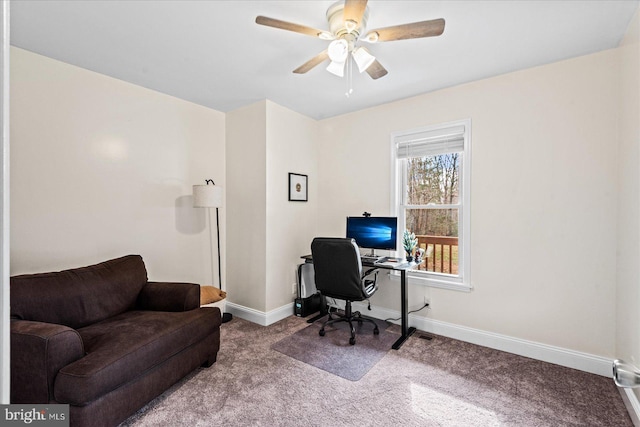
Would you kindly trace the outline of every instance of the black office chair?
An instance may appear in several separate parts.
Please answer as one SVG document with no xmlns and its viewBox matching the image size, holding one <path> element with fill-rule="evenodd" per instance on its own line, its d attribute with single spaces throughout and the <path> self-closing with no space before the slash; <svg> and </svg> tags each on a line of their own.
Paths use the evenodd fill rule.
<svg viewBox="0 0 640 427">
<path fill-rule="evenodd" d="M 325 336 L 325 326 L 340 322 L 348 322 L 351 330 L 350 344 L 354 345 L 356 341 L 356 332 L 353 322 L 358 322 L 359 326 L 364 322 L 374 323 L 374 335 L 380 334 L 377 324 L 372 320 L 361 316 L 360 312 L 352 312 L 352 301 L 361 301 L 369 299 L 377 289 L 377 269 L 372 269 L 363 274 L 359 248 L 353 239 L 345 238 L 315 238 L 311 245 L 312 255 L 315 272 L 315 286 L 322 296 L 346 300 L 345 312 L 343 316 L 335 318 L 329 312 L 329 319 L 325 321 L 319 332 L 319 336 Z M 367 277 L 373 273 L 373 280 L 367 279 Z"/>
</svg>

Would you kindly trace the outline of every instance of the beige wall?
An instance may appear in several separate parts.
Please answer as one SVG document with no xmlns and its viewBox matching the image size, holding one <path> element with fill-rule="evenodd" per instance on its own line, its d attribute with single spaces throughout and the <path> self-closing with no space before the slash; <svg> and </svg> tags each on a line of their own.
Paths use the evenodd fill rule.
<svg viewBox="0 0 640 427">
<path fill-rule="evenodd" d="M 297 265 L 301 263 L 300 255 L 310 253 L 310 244 L 316 232 L 318 199 L 316 189 L 318 181 L 316 143 L 318 125 L 316 121 L 272 102 L 267 102 L 267 229 L 267 249 L 266 253 L 267 265 L 266 287 L 267 295 L 266 312 L 271 311 L 290 303 L 293 298 L 292 290 L 296 280 Z M 296 202 L 288 201 L 288 172 L 308 175 L 308 202 Z"/>
<path fill-rule="evenodd" d="M 227 173 L 229 210 L 235 213 L 229 217 L 227 227 L 229 237 L 228 242 L 229 300 L 236 304 L 265 313 L 291 304 L 293 297 L 292 290 L 296 280 L 296 267 L 301 261 L 299 256 L 308 252 L 311 239 L 315 235 L 317 198 L 316 193 L 316 170 L 315 141 L 318 122 L 267 100 L 227 113 Z M 309 175 L 309 201 L 305 203 L 288 201 L 288 172 Z"/>
<path fill-rule="evenodd" d="M 640 257 L 640 12 L 636 12 L 635 18 L 631 23 L 619 49 L 621 57 L 621 69 L 620 88 L 621 98 L 619 151 L 620 149 L 618 199 L 618 236 L 617 251 L 618 255 L 617 294 L 617 303 L 616 356 L 640 366 L 640 265 L 638 261 Z M 636 390 L 636 394 L 640 397 L 640 391 Z"/>
<path fill-rule="evenodd" d="M 218 185 L 225 186 L 225 115 L 219 112 L 16 48 L 11 48 L 11 274 L 60 269 L 85 265 L 130 253 L 143 255 L 151 279 L 211 283 L 211 259 L 205 210 L 192 208 L 192 185 L 211 177 Z"/>
<path fill-rule="evenodd" d="M 262 101 L 226 114 L 227 154 L 227 211 L 233 214 L 228 215 L 226 225 L 228 234 L 227 245 L 227 279 L 228 300 L 237 304 L 264 312 L 266 304 L 265 278 L 267 269 L 265 253 L 267 249 L 266 232 L 266 203 L 267 197 L 266 170 L 266 115 L 267 101 Z"/>
<path fill-rule="evenodd" d="M 420 307 L 426 294 L 431 300 L 432 309 L 425 313 L 430 318 L 453 324 L 603 356 L 613 356 L 615 347 L 616 214 L 618 157 L 616 140 L 618 131 L 618 52 L 612 50 L 483 80 L 326 120 L 321 123 L 324 130 L 319 147 L 319 234 L 343 235 L 345 215 L 357 215 L 365 210 L 378 214 L 389 214 L 390 164 L 389 160 L 391 132 L 468 118 L 472 119 L 471 282 L 474 290 L 469 293 L 410 285 L 410 308 Z M 382 286 L 371 303 L 399 310 L 398 286 Z"/>
</svg>

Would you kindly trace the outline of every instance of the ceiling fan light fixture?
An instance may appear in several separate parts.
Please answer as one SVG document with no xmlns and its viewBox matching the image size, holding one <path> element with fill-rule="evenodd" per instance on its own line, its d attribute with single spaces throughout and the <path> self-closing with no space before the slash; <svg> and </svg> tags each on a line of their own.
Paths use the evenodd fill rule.
<svg viewBox="0 0 640 427">
<path fill-rule="evenodd" d="M 331 33 L 327 31 L 323 31 L 319 33 L 318 34 L 318 38 L 322 39 L 323 40 L 334 40 L 335 38 L 335 36 Z"/>
<path fill-rule="evenodd" d="M 378 41 L 379 37 L 379 33 L 375 31 L 373 31 L 365 35 L 361 40 L 371 43 L 375 43 Z"/>
<path fill-rule="evenodd" d="M 333 63 L 334 62 L 344 63 L 348 55 L 349 51 L 349 46 L 347 41 L 343 39 L 333 40 L 329 45 L 328 50 L 329 57 Z"/>
<path fill-rule="evenodd" d="M 374 56 L 369 53 L 366 49 L 362 47 L 357 47 L 352 53 L 353 58 L 356 63 L 358 67 L 359 72 L 361 73 L 368 69 L 372 65 L 376 59 Z"/>
<path fill-rule="evenodd" d="M 348 33 L 351 33 L 357 28 L 358 24 L 357 22 L 351 19 L 347 19 L 349 20 L 345 20 L 344 23 L 345 28 Z"/>
<path fill-rule="evenodd" d="M 326 69 L 329 72 L 339 77 L 344 77 L 345 62 L 341 62 L 335 61 L 332 60 L 329 65 Z"/>
</svg>

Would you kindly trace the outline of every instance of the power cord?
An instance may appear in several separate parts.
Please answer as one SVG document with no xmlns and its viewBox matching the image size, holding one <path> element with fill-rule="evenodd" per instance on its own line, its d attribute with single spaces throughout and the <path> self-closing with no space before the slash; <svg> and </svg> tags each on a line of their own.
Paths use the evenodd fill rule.
<svg viewBox="0 0 640 427">
<path fill-rule="evenodd" d="M 425 308 L 429 306 L 429 303 L 424 303 L 424 304 L 421 308 L 414 310 L 408 312 L 408 314 L 414 313 L 420 311 Z M 401 317 L 398 318 L 390 318 L 384 319 L 385 322 L 401 320 Z"/>
</svg>

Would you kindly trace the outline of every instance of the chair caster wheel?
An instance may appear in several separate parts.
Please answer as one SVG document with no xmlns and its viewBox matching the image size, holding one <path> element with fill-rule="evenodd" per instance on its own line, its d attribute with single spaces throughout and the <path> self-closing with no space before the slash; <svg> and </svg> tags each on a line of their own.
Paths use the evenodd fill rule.
<svg viewBox="0 0 640 427">
<path fill-rule="evenodd" d="M 326 330 L 322 329 L 319 331 L 319 335 L 321 336 L 325 336 L 325 331 Z"/>
<path fill-rule="evenodd" d="M 373 332 L 375 336 L 376 335 L 379 335 L 379 329 L 376 327 Z"/>
<path fill-rule="evenodd" d="M 355 338 L 351 337 L 349 340 L 350 345 L 355 345 L 356 341 Z"/>
</svg>

